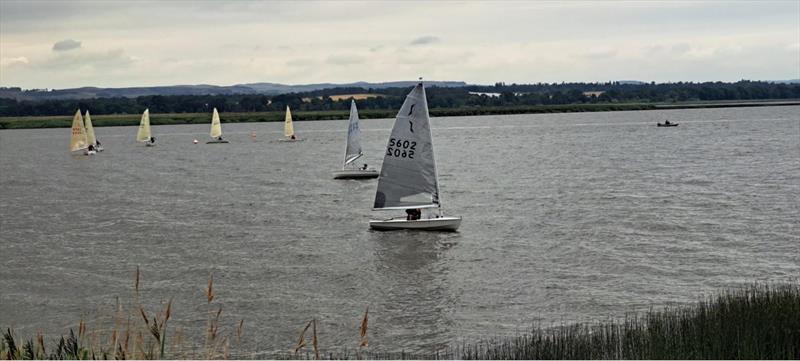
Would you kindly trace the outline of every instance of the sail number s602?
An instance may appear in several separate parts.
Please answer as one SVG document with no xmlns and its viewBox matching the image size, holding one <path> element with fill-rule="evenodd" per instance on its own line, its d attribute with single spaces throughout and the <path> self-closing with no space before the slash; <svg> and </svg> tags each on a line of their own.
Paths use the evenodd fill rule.
<svg viewBox="0 0 800 361">
<path fill-rule="evenodd" d="M 414 159 L 414 155 L 415 149 L 417 143 L 413 141 L 399 139 L 391 138 L 387 149 L 386 155 L 401 158 L 405 158 Z"/>
</svg>

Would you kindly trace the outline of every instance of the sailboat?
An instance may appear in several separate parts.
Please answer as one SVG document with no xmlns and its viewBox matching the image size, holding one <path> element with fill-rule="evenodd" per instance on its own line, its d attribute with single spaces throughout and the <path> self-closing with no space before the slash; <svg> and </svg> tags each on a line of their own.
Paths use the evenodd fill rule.
<svg viewBox="0 0 800 361">
<path fill-rule="evenodd" d="M 88 150 L 88 145 L 86 131 L 80 110 L 79 108 L 74 116 L 71 129 L 70 152 L 74 153 L 80 151 L 85 155 L 91 155 L 97 153 L 93 150 Z"/>
<path fill-rule="evenodd" d="M 386 150 L 374 201 L 373 210 L 406 210 L 407 217 L 368 221 L 371 228 L 377 230 L 392 230 L 407 229 L 437 231 L 455 231 L 460 226 L 461 217 L 443 216 L 436 168 L 425 89 L 421 80 L 407 96 L 396 117 Z M 429 209 L 424 216 L 421 209 Z"/>
<path fill-rule="evenodd" d="M 229 143 L 229 141 L 223 139 L 222 136 L 221 124 L 219 114 L 216 108 L 214 108 L 213 111 L 211 127 L 210 134 L 212 140 L 207 142 L 206 144 L 210 144 Z"/>
<path fill-rule="evenodd" d="M 294 131 L 291 112 L 289 107 L 287 104 L 286 110 L 284 126 L 284 134 L 286 138 L 280 140 L 280 141 L 293 142 L 297 141 L 301 141 L 301 139 L 297 139 Z"/>
<path fill-rule="evenodd" d="M 97 152 L 103 151 L 104 149 L 97 140 L 93 129 L 93 125 L 91 119 L 89 111 L 87 110 L 84 118 L 87 140 L 87 144 Z"/>
<path fill-rule="evenodd" d="M 154 146 L 155 139 L 156 138 L 152 137 L 150 125 L 149 109 L 146 109 L 142 115 L 136 140 L 140 142 L 144 142 L 146 146 Z"/>
<path fill-rule="evenodd" d="M 344 159 L 342 170 L 333 172 L 334 179 L 374 178 L 378 177 L 378 172 L 374 169 L 367 169 L 365 164 L 363 168 L 355 166 L 355 161 L 363 155 L 360 142 L 360 133 L 358 112 L 356 106 L 355 101 L 351 100 L 349 123 Z"/>
</svg>

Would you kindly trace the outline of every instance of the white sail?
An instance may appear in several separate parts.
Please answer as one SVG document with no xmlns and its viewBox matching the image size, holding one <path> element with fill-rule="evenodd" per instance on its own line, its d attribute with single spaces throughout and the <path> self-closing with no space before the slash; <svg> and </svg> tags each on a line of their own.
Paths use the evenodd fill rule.
<svg viewBox="0 0 800 361">
<path fill-rule="evenodd" d="M 423 84 L 419 83 L 407 96 L 396 118 L 384 156 L 373 208 L 377 209 L 399 209 L 439 207 L 439 193 L 426 96 Z"/>
<path fill-rule="evenodd" d="M 73 118 L 71 130 L 70 151 L 72 152 L 87 148 L 88 146 L 86 132 L 80 110 L 77 110 Z"/>
<path fill-rule="evenodd" d="M 222 133 L 220 119 L 218 112 L 216 108 L 214 108 L 213 111 L 210 135 L 213 138 L 221 137 Z"/>
<path fill-rule="evenodd" d="M 291 112 L 288 105 L 287 105 L 286 110 L 284 132 L 284 133 L 286 137 L 290 137 L 294 135 L 294 131 L 293 126 Z"/>
<path fill-rule="evenodd" d="M 363 155 L 360 140 L 359 118 L 357 108 L 354 100 L 352 99 L 351 104 L 348 131 L 347 141 L 344 160 L 344 166 L 350 164 Z"/>
<path fill-rule="evenodd" d="M 86 133 L 87 145 L 96 145 L 96 139 L 95 134 L 93 129 L 93 125 L 91 120 L 89 111 L 87 110 L 84 118 Z"/>
<path fill-rule="evenodd" d="M 145 142 L 150 140 L 151 136 L 149 109 L 146 109 L 142 115 L 138 132 L 136 140 L 140 142 Z"/>
</svg>

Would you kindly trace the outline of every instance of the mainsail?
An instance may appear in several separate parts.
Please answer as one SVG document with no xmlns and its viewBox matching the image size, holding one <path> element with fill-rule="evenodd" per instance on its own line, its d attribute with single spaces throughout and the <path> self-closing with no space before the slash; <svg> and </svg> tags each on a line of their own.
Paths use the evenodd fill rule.
<svg viewBox="0 0 800 361">
<path fill-rule="evenodd" d="M 90 116 L 89 111 L 87 110 L 84 118 L 86 133 L 87 145 L 96 145 L 96 139 L 95 134 L 93 129 L 93 125 Z"/>
<path fill-rule="evenodd" d="M 80 109 L 78 109 L 75 114 L 73 120 L 71 130 L 70 151 L 72 152 L 87 148 L 88 146 L 86 134 L 86 131 L 84 127 L 83 118 L 81 115 Z"/>
<path fill-rule="evenodd" d="M 294 131 L 292 121 L 291 111 L 290 110 L 288 105 L 286 108 L 285 122 L 284 133 L 286 137 L 290 137 L 294 135 Z"/>
<path fill-rule="evenodd" d="M 140 124 L 136 140 L 142 142 L 149 141 L 151 137 L 150 121 L 149 114 L 149 109 L 146 109 L 143 114 L 141 118 Z"/>
<path fill-rule="evenodd" d="M 210 132 L 210 136 L 213 138 L 221 137 L 222 133 L 220 119 L 218 112 L 216 108 L 214 108 L 213 111 L 211 128 Z"/>
<path fill-rule="evenodd" d="M 373 208 L 378 209 L 399 209 L 439 207 L 439 193 L 426 96 L 423 84 L 419 83 L 407 96 L 396 118 L 385 153 Z"/>
<path fill-rule="evenodd" d="M 360 133 L 358 111 L 354 99 L 351 103 L 348 132 L 346 148 L 344 160 L 344 166 L 350 164 L 363 155 L 360 142 Z"/>
</svg>

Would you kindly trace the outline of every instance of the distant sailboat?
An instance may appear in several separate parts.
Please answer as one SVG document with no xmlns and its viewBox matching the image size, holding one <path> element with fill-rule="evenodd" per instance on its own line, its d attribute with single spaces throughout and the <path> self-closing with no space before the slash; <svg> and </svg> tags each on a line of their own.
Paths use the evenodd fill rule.
<svg viewBox="0 0 800 361">
<path fill-rule="evenodd" d="M 442 214 L 440 194 L 434 155 L 428 108 L 424 86 L 421 82 L 408 94 L 396 118 L 385 153 L 374 202 L 373 210 L 406 210 L 407 217 L 378 220 L 370 220 L 369 224 L 372 229 L 381 230 L 390 230 L 409 229 L 439 231 L 455 231 L 460 225 L 462 217 L 449 217 Z M 422 208 L 436 208 L 436 212 L 422 216 Z"/>
<path fill-rule="evenodd" d="M 97 152 L 100 152 L 104 150 L 103 148 L 97 140 L 93 129 L 93 125 L 91 119 L 89 111 L 87 110 L 84 118 L 85 126 L 87 137 L 87 142 L 88 146 Z"/>
<path fill-rule="evenodd" d="M 78 109 L 74 115 L 71 130 L 70 148 L 70 152 L 77 152 L 82 151 L 82 154 L 86 155 L 90 155 L 95 154 L 95 151 L 87 149 L 88 145 L 86 131 L 80 109 Z"/>
<path fill-rule="evenodd" d="M 141 119 L 139 128 L 136 140 L 140 142 L 144 142 L 146 146 L 154 146 L 155 139 L 156 138 L 152 137 L 150 124 L 149 109 L 146 109 L 143 113 Z"/>
<path fill-rule="evenodd" d="M 280 140 L 289 142 L 300 141 L 296 136 L 294 131 L 292 117 L 290 109 L 287 104 L 286 110 L 284 126 L 284 134 L 286 138 Z"/>
<path fill-rule="evenodd" d="M 207 142 L 206 144 L 210 144 L 229 143 L 229 141 L 223 139 L 222 136 L 221 124 L 219 114 L 216 108 L 213 109 L 211 128 L 210 135 L 213 140 Z"/>
<path fill-rule="evenodd" d="M 365 163 L 364 167 L 356 167 L 354 162 L 362 156 L 363 154 L 360 142 L 360 133 L 358 113 L 354 99 L 351 104 L 348 131 L 343 165 L 342 170 L 334 172 L 334 179 L 373 178 L 378 177 L 378 172 L 374 169 L 367 169 Z"/>
</svg>

